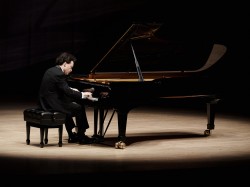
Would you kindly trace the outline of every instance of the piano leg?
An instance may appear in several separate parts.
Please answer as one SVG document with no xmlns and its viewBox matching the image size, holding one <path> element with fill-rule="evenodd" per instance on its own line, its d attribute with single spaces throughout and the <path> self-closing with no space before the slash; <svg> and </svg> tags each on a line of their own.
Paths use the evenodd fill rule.
<svg viewBox="0 0 250 187">
<path fill-rule="evenodd" d="M 214 99 L 210 100 L 207 104 L 207 128 L 204 132 L 205 137 L 206 136 L 210 135 L 210 130 L 214 129 L 215 127 L 214 120 L 215 122 L 215 105 L 218 103 L 219 99 Z"/>
<path fill-rule="evenodd" d="M 118 124 L 118 142 L 116 142 L 115 147 L 115 148 L 120 149 L 124 149 L 126 145 L 125 143 L 126 139 L 126 129 L 127 121 L 128 111 L 126 110 L 122 111 L 124 110 L 117 110 Z"/>
</svg>

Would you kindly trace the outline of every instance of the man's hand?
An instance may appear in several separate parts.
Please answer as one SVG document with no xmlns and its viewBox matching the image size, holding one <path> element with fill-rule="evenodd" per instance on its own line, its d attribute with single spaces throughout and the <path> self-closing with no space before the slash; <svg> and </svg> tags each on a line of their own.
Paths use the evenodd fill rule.
<svg viewBox="0 0 250 187">
<path fill-rule="evenodd" d="M 92 92 L 81 92 L 82 94 L 82 98 L 84 99 L 88 98 L 86 99 L 91 98 L 92 98 Z"/>
<path fill-rule="evenodd" d="M 83 99 L 87 99 L 93 101 L 98 101 L 98 98 L 94 98 L 92 95 L 92 92 L 81 92 L 83 97 Z"/>
</svg>

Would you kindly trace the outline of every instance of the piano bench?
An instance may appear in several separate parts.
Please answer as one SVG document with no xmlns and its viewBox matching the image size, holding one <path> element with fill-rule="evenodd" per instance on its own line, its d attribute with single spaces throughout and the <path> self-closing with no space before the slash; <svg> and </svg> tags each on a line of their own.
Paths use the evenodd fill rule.
<svg viewBox="0 0 250 187">
<path fill-rule="evenodd" d="M 48 142 L 48 129 L 51 128 L 58 128 L 59 137 L 59 141 L 58 143 L 59 147 L 62 147 L 62 139 L 63 129 L 63 125 L 65 122 L 66 115 L 62 113 L 58 112 L 51 112 L 45 111 L 39 108 L 28 108 L 30 109 L 25 109 L 23 112 L 24 117 L 24 121 L 26 121 L 26 135 L 27 139 L 26 140 L 26 144 L 29 145 L 30 143 L 30 127 L 33 127 L 40 128 L 40 147 L 43 148 L 45 144 L 49 143 Z"/>
</svg>

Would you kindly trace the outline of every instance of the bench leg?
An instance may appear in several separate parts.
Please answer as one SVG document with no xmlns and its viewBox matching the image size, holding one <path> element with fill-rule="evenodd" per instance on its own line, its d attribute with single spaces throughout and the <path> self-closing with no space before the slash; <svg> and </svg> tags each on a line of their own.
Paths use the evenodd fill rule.
<svg viewBox="0 0 250 187">
<path fill-rule="evenodd" d="M 58 128 L 59 138 L 59 144 L 58 142 L 59 147 L 62 147 L 62 141 L 63 129 L 63 125 L 62 125 Z"/>
<path fill-rule="evenodd" d="M 48 129 L 50 129 L 46 127 L 42 127 L 38 125 L 31 122 L 28 122 L 27 120 L 26 125 L 26 144 L 29 145 L 30 143 L 30 132 L 31 126 L 32 126 L 40 128 L 40 147 L 43 148 L 46 143 L 47 145 L 48 141 Z M 62 143 L 63 129 L 63 125 L 59 125 L 58 127 L 59 141 L 58 143 L 59 147 L 62 147 Z"/>
<path fill-rule="evenodd" d="M 30 143 L 30 127 L 29 122 L 26 122 L 26 144 L 29 145 Z"/>
<path fill-rule="evenodd" d="M 44 128 L 45 133 L 44 142 L 46 144 L 48 144 L 48 128 Z"/>
<path fill-rule="evenodd" d="M 44 134 L 45 128 L 41 127 L 40 130 L 40 147 L 43 148 L 44 146 Z"/>
</svg>

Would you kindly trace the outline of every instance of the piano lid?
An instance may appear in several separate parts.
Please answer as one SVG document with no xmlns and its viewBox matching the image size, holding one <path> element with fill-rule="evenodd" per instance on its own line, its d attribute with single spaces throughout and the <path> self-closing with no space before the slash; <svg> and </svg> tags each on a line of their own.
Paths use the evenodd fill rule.
<svg viewBox="0 0 250 187">
<path fill-rule="evenodd" d="M 129 28 L 97 64 L 91 71 L 92 75 L 98 72 L 136 72 L 134 53 L 135 54 L 141 70 L 143 72 L 170 71 L 196 71 L 200 69 L 205 65 L 214 46 L 213 42 L 207 36 L 201 37 L 187 34 L 185 31 L 177 32 L 178 34 L 172 31 L 165 25 L 161 23 L 152 23 L 148 24 L 132 24 Z M 133 53 L 131 45 L 133 46 L 134 54 Z"/>
</svg>

